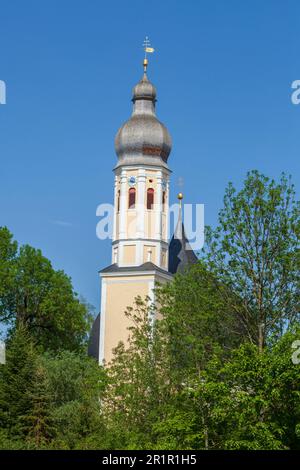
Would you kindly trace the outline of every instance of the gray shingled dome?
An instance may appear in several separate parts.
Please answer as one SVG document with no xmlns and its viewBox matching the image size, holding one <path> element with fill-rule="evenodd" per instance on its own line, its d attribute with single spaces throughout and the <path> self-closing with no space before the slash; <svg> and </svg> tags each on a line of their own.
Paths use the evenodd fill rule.
<svg viewBox="0 0 300 470">
<path fill-rule="evenodd" d="M 156 91 L 154 85 L 150 82 L 145 73 L 143 78 L 133 89 L 133 112 L 131 117 L 119 130 L 115 139 L 115 147 L 117 155 L 119 159 L 119 164 L 142 164 L 146 162 L 156 164 L 160 162 L 166 164 L 172 146 L 170 134 L 167 129 L 157 118 L 155 113 Z"/>
</svg>

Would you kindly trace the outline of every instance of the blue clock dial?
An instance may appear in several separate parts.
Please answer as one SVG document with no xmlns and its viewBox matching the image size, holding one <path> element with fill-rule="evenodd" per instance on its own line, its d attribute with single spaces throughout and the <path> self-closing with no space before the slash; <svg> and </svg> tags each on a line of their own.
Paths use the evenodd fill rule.
<svg viewBox="0 0 300 470">
<path fill-rule="evenodd" d="M 136 183 L 136 177 L 132 176 L 128 178 L 128 183 L 130 186 L 134 186 Z"/>
</svg>

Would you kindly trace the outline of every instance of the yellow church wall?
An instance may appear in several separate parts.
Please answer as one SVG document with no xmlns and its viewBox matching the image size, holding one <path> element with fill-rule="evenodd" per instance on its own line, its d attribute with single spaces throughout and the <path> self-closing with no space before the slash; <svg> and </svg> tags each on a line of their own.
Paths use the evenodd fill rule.
<svg viewBox="0 0 300 470">
<path fill-rule="evenodd" d="M 147 296 L 153 299 L 153 289 L 157 281 L 162 284 L 171 280 L 159 274 L 153 275 L 142 275 L 133 276 L 110 276 L 102 280 L 105 285 L 105 298 L 102 304 L 105 309 L 104 350 L 104 356 L 106 364 L 110 362 L 113 356 L 112 351 L 120 341 L 124 341 L 125 347 L 128 343 L 128 339 L 129 333 L 128 329 L 132 324 L 129 318 L 125 314 L 126 308 L 134 306 L 134 299 L 139 295 L 143 300 Z M 104 294 L 103 289 L 101 294 Z"/>
<path fill-rule="evenodd" d="M 135 297 L 139 295 L 143 298 L 149 295 L 149 289 L 154 280 L 154 276 L 146 276 L 144 277 L 134 277 L 110 278 L 109 280 L 105 280 L 106 286 L 105 324 L 104 355 L 106 363 L 110 361 L 112 357 L 112 349 L 121 341 L 127 344 L 129 333 L 128 328 L 132 322 L 125 316 L 125 311 L 128 306 L 133 306 Z"/>
<path fill-rule="evenodd" d="M 135 264 L 136 252 L 136 246 L 134 245 L 125 245 L 123 248 L 123 264 L 130 266 L 131 265 Z"/>
<path fill-rule="evenodd" d="M 127 225 L 127 238 L 134 238 L 136 237 L 137 223 L 137 211 L 133 209 L 131 209 L 127 211 L 127 222 L 126 227 Z"/>
<path fill-rule="evenodd" d="M 148 238 L 155 238 L 155 215 L 156 215 L 154 210 L 146 210 L 145 213 L 145 237 Z"/>
<path fill-rule="evenodd" d="M 166 215 L 163 211 L 162 216 L 162 236 L 163 240 L 167 240 L 166 225 Z"/>
<path fill-rule="evenodd" d="M 167 251 L 166 249 L 162 249 L 162 253 L 161 262 L 162 266 L 166 268 L 167 266 Z"/>
</svg>

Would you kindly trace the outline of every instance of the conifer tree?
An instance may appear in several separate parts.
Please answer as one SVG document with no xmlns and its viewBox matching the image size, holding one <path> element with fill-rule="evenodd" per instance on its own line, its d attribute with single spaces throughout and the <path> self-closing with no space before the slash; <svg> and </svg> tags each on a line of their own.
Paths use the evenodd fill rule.
<svg viewBox="0 0 300 470">
<path fill-rule="evenodd" d="M 24 416 L 31 412 L 32 408 L 32 402 L 28 392 L 32 390 L 37 357 L 31 337 L 25 327 L 20 323 L 7 343 L 6 360 L 6 364 L 1 366 L 0 371 L 0 413 L 1 427 L 6 428 L 9 434 L 12 438 L 19 436 L 25 436 L 26 432 L 24 426 Z"/>
<path fill-rule="evenodd" d="M 53 420 L 51 416 L 52 402 L 49 388 L 49 384 L 46 371 L 40 361 L 37 365 L 32 381 L 32 385 L 27 392 L 27 396 L 31 403 L 30 412 L 23 416 L 24 426 L 26 430 L 28 442 L 33 444 L 35 448 L 40 448 L 46 445 L 49 441 L 54 431 L 53 424 Z"/>
</svg>

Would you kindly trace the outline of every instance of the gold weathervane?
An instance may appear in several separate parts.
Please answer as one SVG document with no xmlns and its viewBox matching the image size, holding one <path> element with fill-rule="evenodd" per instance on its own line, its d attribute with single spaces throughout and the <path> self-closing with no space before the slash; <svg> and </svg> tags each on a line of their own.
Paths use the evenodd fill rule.
<svg viewBox="0 0 300 470">
<path fill-rule="evenodd" d="M 147 54 L 149 53 L 153 53 L 154 52 L 154 48 L 151 47 L 150 41 L 148 37 L 147 35 L 143 43 L 143 47 L 145 54 L 143 64 L 144 68 L 144 72 L 146 73 L 148 64 Z"/>
</svg>

